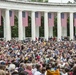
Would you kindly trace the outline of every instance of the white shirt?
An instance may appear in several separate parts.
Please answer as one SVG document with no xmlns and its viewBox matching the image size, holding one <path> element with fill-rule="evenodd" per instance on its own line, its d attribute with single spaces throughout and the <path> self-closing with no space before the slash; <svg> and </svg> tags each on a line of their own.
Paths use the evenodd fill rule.
<svg viewBox="0 0 76 75">
<path fill-rule="evenodd" d="M 32 68 L 32 71 L 33 75 L 34 75 L 37 70 L 35 67 L 33 70 Z"/>
<path fill-rule="evenodd" d="M 69 75 L 66 73 L 61 73 L 61 75 Z"/>
<path fill-rule="evenodd" d="M 42 74 L 38 71 L 37 71 L 33 74 L 36 75 L 40 75 Z"/>
</svg>

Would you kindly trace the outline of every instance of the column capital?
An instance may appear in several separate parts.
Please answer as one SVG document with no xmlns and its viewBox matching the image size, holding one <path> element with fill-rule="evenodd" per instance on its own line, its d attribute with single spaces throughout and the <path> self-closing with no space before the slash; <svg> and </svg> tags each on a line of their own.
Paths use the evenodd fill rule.
<svg viewBox="0 0 76 75">
<path fill-rule="evenodd" d="M 63 13 L 61 12 L 56 12 L 59 13 Z"/>
<path fill-rule="evenodd" d="M 24 10 L 17 10 L 22 12 Z"/>
<path fill-rule="evenodd" d="M 68 12 L 71 13 L 75 13 L 73 12 Z"/>
<path fill-rule="evenodd" d="M 60 13 L 68 13 L 66 12 L 57 12 Z"/>
<path fill-rule="evenodd" d="M 34 11 L 37 12 L 43 12 L 41 11 Z"/>
<path fill-rule="evenodd" d="M 7 10 L 11 10 L 9 9 L 4 9 Z"/>
<path fill-rule="evenodd" d="M 50 13 L 48 11 L 44 11 L 44 13 Z"/>
<path fill-rule="evenodd" d="M 48 13 L 54 13 L 56 12 L 48 11 Z"/>
<path fill-rule="evenodd" d="M 37 11 L 30 11 L 35 13 Z"/>
</svg>

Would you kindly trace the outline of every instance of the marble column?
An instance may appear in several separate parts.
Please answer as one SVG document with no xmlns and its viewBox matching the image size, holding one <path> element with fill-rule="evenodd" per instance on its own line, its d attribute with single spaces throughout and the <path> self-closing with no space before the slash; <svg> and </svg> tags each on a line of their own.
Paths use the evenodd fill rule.
<svg viewBox="0 0 76 75">
<path fill-rule="evenodd" d="M 60 41 L 61 39 L 62 33 L 61 20 L 61 12 L 58 12 L 57 15 L 57 40 Z"/>
<path fill-rule="evenodd" d="M 48 30 L 48 12 L 44 12 L 44 37 L 47 42 L 48 40 L 49 35 Z"/>
<path fill-rule="evenodd" d="M 70 12 L 70 40 L 73 40 L 74 38 L 74 31 L 73 20 L 73 12 Z"/>
<path fill-rule="evenodd" d="M 18 30 L 19 40 L 23 40 L 23 31 L 22 18 L 22 11 L 20 9 L 18 12 Z"/>
<path fill-rule="evenodd" d="M 4 37 L 6 37 L 6 41 L 11 40 L 11 29 L 10 22 L 9 9 L 6 9 L 5 12 L 5 25 L 4 25 L 6 29 L 4 32 L 6 36 Z"/>
<path fill-rule="evenodd" d="M 36 31 L 35 18 L 35 11 L 32 11 L 31 14 L 31 31 L 32 39 L 31 40 L 35 41 L 36 37 Z"/>
</svg>

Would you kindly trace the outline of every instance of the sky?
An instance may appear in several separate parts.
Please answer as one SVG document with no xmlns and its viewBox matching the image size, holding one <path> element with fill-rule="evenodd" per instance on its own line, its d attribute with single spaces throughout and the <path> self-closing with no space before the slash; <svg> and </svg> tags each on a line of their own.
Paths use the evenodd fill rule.
<svg viewBox="0 0 76 75">
<path fill-rule="evenodd" d="M 62 3 L 67 3 L 68 1 L 73 2 L 75 1 L 73 0 L 47 0 L 50 2 Z"/>
</svg>

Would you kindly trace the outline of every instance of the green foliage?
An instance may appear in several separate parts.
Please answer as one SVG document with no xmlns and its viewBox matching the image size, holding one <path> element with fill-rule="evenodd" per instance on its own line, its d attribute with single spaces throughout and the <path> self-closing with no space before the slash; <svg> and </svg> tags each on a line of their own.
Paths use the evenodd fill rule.
<svg viewBox="0 0 76 75">
<path fill-rule="evenodd" d="M 43 0 L 36 0 L 39 2 L 43 2 Z"/>
<path fill-rule="evenodd" d="M 44 35 L 44 16 L 42 16 L 41 19 L 41 25 L 39 29 L 40 38 L 41 37 L 45 36 Z"/>
<path fill-rule="evenodd" d="M 18 37 L 18 19 L 15 15 L 15 25 L 13 26 L 11 26 L 11 36 L 14 37 Z"/>
<path fill-rule="evenodd" d="M 69 17 L 67 20 L 67 36 L 71 35 L 70 34 L 69 29 L 70 24 L 69 26 Z"/>
<path fill-rule="evenodd" d="M 57 35 L 57 17 L 55 17 L 54 22 L 53 32 L 53 36 L 56 37 Z"/>
<path fill-rule="evenodd" d="M 28 28 L 27 26 L 25 30 L 26 36 L 27 37 L 31 37 L 31 17 L 29 15 L 28 20 Z"/>
<path fill-rule="evenodd" d="M 3 28 L 3 17 L 1 17 L 1 21 L 0 32 L 0 38 L 3 38 L 4 29 Z"/>
<path fill-rule="evenodd" d="M 72 2 L 70 1 L 68 1 L 67 4 L 72 4 Z"/>
<path fill-rule="evenodd" d="M 48 2 L 48 0 L 45 0 L 45 2 Z"/>
<path fill-rule="evenodd" d="M 4 25 L 0 26 L 0 38 L 3 38 L 3 26 Z"/>
</svg>

